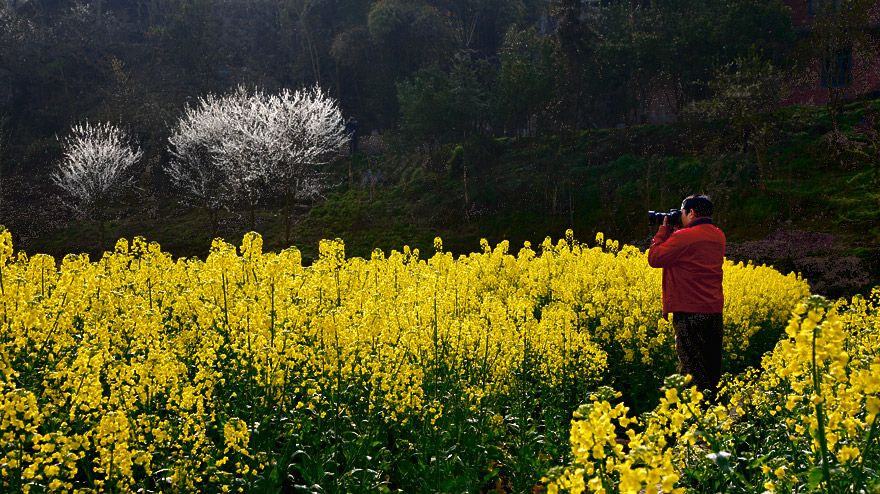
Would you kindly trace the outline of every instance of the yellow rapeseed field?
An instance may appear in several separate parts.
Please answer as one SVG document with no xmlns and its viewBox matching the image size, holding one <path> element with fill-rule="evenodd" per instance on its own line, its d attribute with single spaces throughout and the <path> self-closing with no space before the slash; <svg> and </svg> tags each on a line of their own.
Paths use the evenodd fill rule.
<svg viewBox="0 0 880 494">
<path fill-rule="evenodd" d="M 549 493 L 615 493 L 658 492 L 678 494 L 688 492 L 755 492 L 768 494 L 798 492 L 863 493 L 880 491 L 877 419 L 880 409 L 880 289 L 875 289 L 871 301 L 858 296 L 849 301 L 832 303 L 816 295 L 808 298 L 794 308 L 784 334 L 773 351 L 765 355 L 761 367 L 729 379 L 719 403 L 705 403 L 701 394 L 679 375 L 668 378 L 658 408 L 637 418 L 628 415 L 629 409 L 623 403 L 611 404 L 621 396 L 608 388 L 593 394 L 590 401 L 575 412 L 570 435 L 572 459 L 568 465 L 552 469 L 546 479 Z"/>
<path fill-rule="evenodd" d="M 408 248 L 386 255 L 376 250 L 370 259 L 347 258 L 341 241 L 322 241 L 317 262 L 303 267 L 298 249 L 264 254 L 259 234 L 247 234 L 239 248 L 217 239 L 207 259 L 173 259 L 154 242 L 121 240 L 97 262 L 79 254 L 61 259 L 13 252 L 9 232 L 1 233 L 0 242 L 0 482 L 3 492 L 269 492 L 296 487 L 317 492 L 372 492 L 482 489 L 483 485 L 429 487 L 411 478 L 416 464 L 442 478 L 441 459 L 470 472 L 464 452 L 447 449 L 467 442 L 460 428 L 470 420 L 480 435 L 495 434 L 497 445 L 473 445 L 473 458 L 499 458 L 473 467 L 475 482 L 500 482 L 497 471 L 511 454 L 512 409 L 533 423 L 543 407 L 567 407 L 556 395 L 580 402 L 601 383 L 632 383 L 676 369 L 671 325 L 660 317 L 660 271 L 649 268 L 643 251 L 600 238 L 592 249 L 568 238 L 510 252 L 507 242 L 458 258 L 443 252 L 440 239 L 435 240 L 436 253 L 427 259 Z M 725 262 L 725 346 L 731 362 L 741 362 L 760 334 L 780 334 L 795 304 L 809 294 L 805 280 L 766 267 Z M 672 486 L 675 480 L 664 472 L 658 479 Z"/>
</svg>

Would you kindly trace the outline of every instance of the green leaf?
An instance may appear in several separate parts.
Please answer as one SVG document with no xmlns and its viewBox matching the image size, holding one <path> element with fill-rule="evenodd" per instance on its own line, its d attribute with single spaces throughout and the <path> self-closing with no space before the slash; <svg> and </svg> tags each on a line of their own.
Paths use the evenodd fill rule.
<svg viewBox="0 0 880 494">
<path fill-rule="evenodd" d="M 810 489 L 816 488 L 824 479 L 823 472 L 821 466 L 818 466 L 813 468 L 810 472 L 808 480 L 808 485 Z"/>
<path fill-rule="evenodd" d="M 730 453 L 726 451 L 719 451 L 721 452 L 707 454 L 705 457 L 717 465 L 723 472 L 727 473 L 731 473 L 732 469 L 730 463 Z"/>
</svg>

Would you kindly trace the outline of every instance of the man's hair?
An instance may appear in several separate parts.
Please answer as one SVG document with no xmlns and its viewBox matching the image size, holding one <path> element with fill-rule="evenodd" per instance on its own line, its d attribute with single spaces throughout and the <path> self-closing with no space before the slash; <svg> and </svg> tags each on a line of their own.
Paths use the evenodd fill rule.
<svg viewBox="0 0 880 494">
<path fill-rule="evenodd" d="M 682 209 L 685 211 L 693 209 L 697 217 L 710 216 L 713 214 L 713 205 L 709 197 L 703 194 L 696 194 L 686 197 L 682 204 Z"/>
</svg>

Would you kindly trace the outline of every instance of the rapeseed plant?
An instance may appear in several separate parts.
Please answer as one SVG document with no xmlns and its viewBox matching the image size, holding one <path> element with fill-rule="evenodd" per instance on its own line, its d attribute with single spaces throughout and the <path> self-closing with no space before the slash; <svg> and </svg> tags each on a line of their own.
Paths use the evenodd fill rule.
<svg viewBox="0 0 880 494">
<path fill-rule="evenodd" d="M 632 394 L 638 386 L 649 387 L 676 366 L 670 324 L 660 318 L 659 273 L 648 267 L 644 252 L 601 237 L 592 249 L 572 239 L 523 246 L 514 256 L 507 241 L 455 259 L 437 239 L 430 259 L 413 249 L 373 254 L 369 259 L 347 258 L 342 240 L 322 241 L 318 260 L 304 267 L 298 249 L 263 253 L 260 235 L 246 234 L 240 248 L 216 239 L 206 259 L 173 259 L 154 242 L 121 240 L 98 260 L 70 254 L 58 263 L 49 256 L 14 254 L 9 233 L 2 232 L 0 244 L 0 490 L 44 492 L 257 492 L 315 486 L 327 492 L 417 491 L 478 491 L 491 482 L 508 482 L 511 490 L 528 490 L 551 460 L 565 454 L 556 435 L 566 426 L 572 409 L 605 382 Z M 730 353 L 745 359 L 758 336 L 784 326 L 788 309 L 808 293 L 805 281 L 765 267 L 728 263 L 724 265 L 729 318 L 725 328 Z M 663 462 L 676 456 L 658 451 L 627 464 L 608 424 L 578 448 L 606 475 L 597 482 L 657 482 L 669 493 L 681 475 Z M 829 451 L 851 463 L 865 454 L 844 432 L 857 429 L 852 410 L 825 406 Z M 689 428 L 695 414 L 669 396 L 663 397 L 677 413 L 652 433 L 658 437 Z M 623 409 L 594 402 L 594 409 L 580 411 L 623 428 L 631 422 Z M 854 374 L 853 394 L 876 385 L 868 375 Z M 799 396 L 809 402 L 813 388 L 804 386 Z M 877 402 L 863 405 L 876 412 Z"/>
<path fill-rule="evenodd" d="M 880 408 L 880 360 L 877 354 L 880 332 L 880 289 L 875 289 L 870 301 L 858 296 L 849 301 L 831 302 L 817 295 L 806 298 L 792 310 L 783 338 L 764 357 L 761 367 L 729 379 L 716 406 L 705 404 L 695 388 L 688 389 L 680 376 L 668 379 L 658 407 L 637 420 L 625 418 L 628 410 L 621 402 L 612 408 L 613 397 L 607 392 L 576 411 L 571 430 L 571 448 L 574 459 L 567 467 L 555 467 L 545 479 L 549 492 L 599 492 L 616 493 L 645 491 L 680 492 L 690 489 L 696 492 L 874 492 L 880 487 L 877 418 Z M 633 476 L 629 465 L 639 465 L 638 472 L 658 471 L 653 477 Z M 625 417 L 619 428 L 611 427 L 612 420 Z M 615 442 L 625 437 L 626 448 Z"/>
</svg>

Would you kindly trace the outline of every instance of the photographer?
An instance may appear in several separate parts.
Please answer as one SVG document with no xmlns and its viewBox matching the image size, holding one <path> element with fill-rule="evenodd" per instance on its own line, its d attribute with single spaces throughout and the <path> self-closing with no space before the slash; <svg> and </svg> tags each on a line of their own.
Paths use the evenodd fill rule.
<svg viewBox="0 0 880 494">
<path fill-rule="evenodd" d="M 702 392 L 715 393 L 721 374 L 723 323 L 722 313 L 724 302 L 722 283 L 722 269 L 726 240 L 722 231 L 714 225 L 711 218 L 713 207 L 711 200 L 706 195 L 691 195 L 684 200 L 681 206 L 680 225 L 673 229 L 669 216 L 664 217 L 663 222 L 653 240 L 648 255 L 649 266 L 663 269 L 662 285 L 663 317 L 672 312 L 680 374 L 693 376 L 692 383 Z"/>
</svg>

